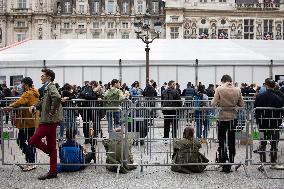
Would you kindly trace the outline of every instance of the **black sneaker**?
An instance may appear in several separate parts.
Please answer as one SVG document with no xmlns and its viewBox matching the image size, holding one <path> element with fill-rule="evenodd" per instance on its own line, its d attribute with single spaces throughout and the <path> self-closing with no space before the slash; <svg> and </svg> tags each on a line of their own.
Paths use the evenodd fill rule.
<svg viewBox="0 0 284 189">
<path fill-rule="evenodd" d="M 222 167 L 222 171 L 221 172 L 229 173 L 232 172 L 231 169 L 231 165 L 223 165 Z"/>
<path fill-rule="evenodd" d="M 48 173 L 37 178 L 40 180 L 43 180 L 57 178 L 57 174 L 56 173 L 52 173 L 48 172 Z"/>
</svg>

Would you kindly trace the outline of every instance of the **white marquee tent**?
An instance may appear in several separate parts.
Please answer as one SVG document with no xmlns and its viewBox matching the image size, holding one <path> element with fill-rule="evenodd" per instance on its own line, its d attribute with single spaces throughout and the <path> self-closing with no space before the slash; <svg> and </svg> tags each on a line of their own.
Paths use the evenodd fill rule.
<svg viewBox="0 0 284 189">
<path fill-rule="evenodd" d="M 101 80 L 104 84 L 114 78 L 119 78 L 120 74 L 123 81 L 130 85 L 135 80 L 140 81 L 144 87 L 145 81 L 145 44 L 140 40 L 131 39 L 127 40 L 123 39 L 112 40 L 106 39 L 98 39 L 70 40 L 67 39 L 63 40 L 29 40 L 23 43 L 4 49 L 0 49 L 0 78 L 10 84 L 11 76 L 27 76 L 32 77 L 37 87 L 40 86 L 40 69 L 45 65 L 55 71 L 56 75 L 56 81 L 61 85 L 67 82 L 73 84 L 81 85 L 86 80 Z M 261 84 L 265 79 L 271 75 L 284 75 L 284 41 L 242 40 L 174 40 L 156 39 L 150 46 L 150 77 L 157 81 L 159 85 L 166 81 L 173 79 L 180 83 L 183 89 L 188 81 L 196 82 L 199 81 L 205 84 L 213 83 L 219 83 L 220 79 L 223 74 L 230 74 L 233 78 L 235 82 L 244 82 Z M 119 59 L 122 59 L 122 68 L 119 67 Z M 196 65 L 196 59 L 198 59 L 198 65 Z"/>
</svg>

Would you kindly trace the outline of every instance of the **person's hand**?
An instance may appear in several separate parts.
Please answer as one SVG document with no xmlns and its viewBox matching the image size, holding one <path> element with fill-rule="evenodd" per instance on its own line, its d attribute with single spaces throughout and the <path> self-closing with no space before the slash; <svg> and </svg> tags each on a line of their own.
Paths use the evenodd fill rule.
<svg viewBox="0 0 284 189">
<path fill-rule="evenodd" d="M 102 101 L 102 98 L 98 98 L 99 101 Z"/>
<path fill-rule="evenodd" d="M 70 98 L 68 97 L 63 97 L 62 99 L 61 97 L 61 102 L 65 102 Z"/>
<path fill-rule="evenodd" d="M 29 109 L 29 111 L 31 114 L 35 112 L 36 111 L 36 107 L 34 106 L 30 106 Z"/>
</svg>

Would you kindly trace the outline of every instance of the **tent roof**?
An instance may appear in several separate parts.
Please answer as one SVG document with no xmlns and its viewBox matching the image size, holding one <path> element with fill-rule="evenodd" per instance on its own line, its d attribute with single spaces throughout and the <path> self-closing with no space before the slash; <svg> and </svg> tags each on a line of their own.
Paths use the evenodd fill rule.
<svg viewBox="0 0 284 189">
<path fill-rule="evenodd" d="M 24 61 L 33 62 L 37 62 L 45 60 L 49 62 L 64 64 L 68 65 L 76 64 L 83 65 L 80 63 L 87 64 L 110 64 L 115 61 L 116 63 L 120 58 L 124 61 L 134 63 L 145 62 L 145 45 L 141 40 L 135 39 L 115 39 L 111 40 L 107 39 L 64 39 L 60 40 L 31 40 L 13 47 L 0 51 L 0 65 L 7 65 L 13 62 L 19 62 Z M 271 59 L 276 60 L 284 60 L 284 41 L 278 40 L 217 40 L 210 39 L 206 40 L 189 40 L 179 39 L 175 40 L 157 39 L 150 44 L 150 59 L 152 63 L 167 63 L 176 64 L 190 62 L 194 62 L 196 58 L 201 62 L 213 62 L 241 63 L 266 62 Z"/>
</svg>

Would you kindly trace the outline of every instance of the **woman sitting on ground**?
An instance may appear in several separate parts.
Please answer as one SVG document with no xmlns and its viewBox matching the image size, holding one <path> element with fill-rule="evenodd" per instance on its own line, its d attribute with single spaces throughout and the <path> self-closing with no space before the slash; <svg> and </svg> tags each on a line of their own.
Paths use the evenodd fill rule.
<svg viewBox="0 0 284 189">
<path fill-rule="evenodd" d="M 174 142 L 173 145 L 174 148 L 173 159 L 174 164 L 178 164 L 197 163 L 208 163 L 209 161 L 204 155 L 199 152 L 199 150 L 201 147 L 201 143 L 195 139 L 194 138 L 194 129 L 191 127 L 186 127 L 184 130 L 183 135 L 183 139 Z M 206 165 L 172 165 L 171 168 L 172 171 L 177 172 L 188 173 L 188 174 L 192 172 L 196 173 L 200 173 L 203 172 L 206 167 Z"/>
</svg>

